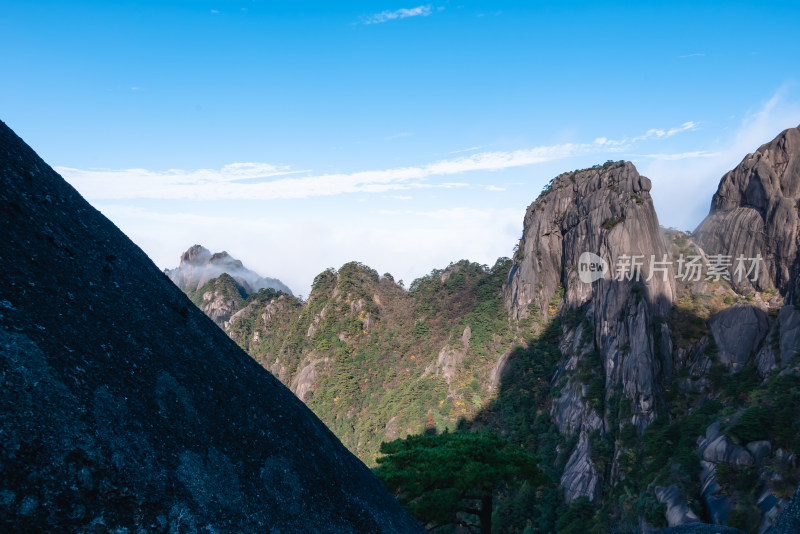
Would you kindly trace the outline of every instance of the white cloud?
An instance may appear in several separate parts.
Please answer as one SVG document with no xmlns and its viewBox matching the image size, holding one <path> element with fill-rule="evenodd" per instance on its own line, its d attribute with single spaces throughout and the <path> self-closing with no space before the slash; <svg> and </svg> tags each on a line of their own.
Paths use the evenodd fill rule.
<svg viewBox="0 0 800 534">
<path fill-rule="evenodd" d="M 390 136 L 384 137 L 384 140 L 392 140 L 404 137 L 408 137 L 412 135 L 411 133 L 405 132 L 400 132 L 398 133 Z"/>
<path fill-rule="evenodd" d="M 252 217 L 246 215 L 224 216 L 188 213 L 163 213 L 116 204 L 98 204 L 98 208 L 140 246 L 161 269 L 177 266 L 181 252 L 197 242 L 214 251 L 225 250 L 261 275 L 279 278 L 297 294 L 308 295 L 313 278 L 327 267 L 339 267 L 348 261 L 361 261 L 383 273 L 388 271 L 408 285 L 416 278 L 459 259 L 466 259 L 492 265 L 499 256 L 509 256 L 521 230 L 524 210 L 514 209 L 477 209 L 461 207 L 433 210 L 389 210 L 353 213 L 342 211 L 334 225 L 328 215 L 299 212 L 278 218 L 266 216 Z"/>
<path fill-rule="evenodd" d="M 475 146 L 473 147 L 449 152 L 446 154 L 454 154 L 470 152 L 474 151 L 479 150 L 484 147 L 480 146 Z"/>
<path fill-rule="evenodd" d="M 539 164 L 599 152 L 621 152 L 638 142 L 651 138 L 666 138 L 695 128 L 697 124 L 691 121 L 667 130 L 650 129 L 646 134 L 627 140 L 616 141 L 601 137 L 593 143 L 547 145 L 511 151 L 489 151 L 445 159 L 424 165 L 333 174 L 313 175 L 298 177 L 289 175 L 306 174 L 311 171 L 292 170 L 287 166 L 277 166 L 265 163 L 232 163 L 218 170 L 213 169 L 152 171 L 143 169 L 112 170 L 102 169 L 85 170 L 63 167 L 55 168 L 88 199 L 112 199 L 221 200 L 248 199 L 253 200 L 298 199 L 330 196 L 348 193 L 381 193 L 423 188 L 451 188 L 469 186 L 463 182 L 436 182 L 437 178 L 478 171 L 496 171 Z"/>
<path fill-rule="evenodd" d="M 350 173 L 286 178 L 285 175 L 307 172 L 292 170 L 263 163 L 234 163 L 219 170 L 205 169 L 190 171 L 174 169 L 163 171 L 150 171 L 143 169 L 111 170 L 84 170 L 62 167 L 55 168 L 88 199 L 133 199 L 137 198 L 210 200 L 231 199 L 294 199 L 336 195 L 346 193 L 378 193 L 416 188 L 442 187 L 447 188 L 467 186 L 462 182 L 426 183 L 430 177 L 451 175 L 480 170 L 490 171 L 523 166 L 565 158 L 587 149 L 582 145 L 564 144 L 505 152 L 485 152 L 462 157 L 443 160 L 426 165 Z"/>
<path fill-rule="evenodd" d="M 634 137 L 623 142 L 600 138 L 594 143 L 548 145 L 513 151 L 486 151 L 415 166 L 352 173 L 298 176 L 290 167 L 260 163 L 238 163 L 218 169 L 151 171 L 136 169 L 118 171 L 59 169 L 81 192 L 92 200 L 107 199 L 97 206 L 150 255 L 160 267 L 175 267 L 181 251 L 198 242 L 213 250 L 226 250 L 262 275 L 279 278 L 297 293 L 307 295 L 314 276 L 324 269 L 357 260 L 410 283 L 414 278 L 463 258 L 491 265 L 497 257 L 509 255 L 521 231 L 524 212 L 523 201 L 508 209 L 451 207 L 466 196 L 451 196 L 435 201 L 446 209 L 427 209 L 430 199 L 407 198 L 411 189 L 474 188 L 481 191 L 499 191 L 491 197 L 502 198 L 501 187 L 483 179 L 469 183 L 454 177 L 472 171 L 498 171 L 579 156 L 591 156 L 632 149 Z M 687 229 L 695 227 L 705 213 L 719 178 L 748 152 L 774 137 L 781 129 L 800 123 L 800 111 L 782 104 L 778 95 L 744 122 L 736 133 L 702 150 L 669 154 L 648 153 L 638 156 L 648 161 L 643 173 L 654 180 L 653 194 L 662 224 Z M 132 207 L 128 199 L 206 199 L 305 198 L 328 197 L 328 202 L 316 201 L 314 211 L 298 210 L 277 202 L 268 211 L 262 207 L 210 214 L 193 211 L 192 204 L 181 204 L 184 213 L 159 213 L 149 208 Z M 677 127 L 658 130 L 664 133 L 639 136 L 654 142 L 694 128 L 697 123 L 689 122 Z M 379 193 L 404 203 L 389 204 L 365 193 Z M 331 196 L 348 192 L 362 193 L 357 196 L 338 198 Z M 527 184 L 502 180 L 504 186 Z M 108 199 L 126 199 L 111 204 Z"/>
<path fill-rule="evenodd" d="M 641 136 L 635 137 L 630 141 L 633 143 L 652 138 L 663 139 L 671 137 L 679 133 L 696 129 L 698 125 L 695 121 L 688 121 L 678 127 L 671 128 L 667 130 L 661 129 L 651 129 Z"/>
<path fill-rule="evenodd" d="M 695 151 L 670 154 L 631 154 L 630 157 L 639 157 L 660 160 L 677 160 L 697 158 L 703 158 L 716 157 L 720 154 L 717 152 L 710 152 L 700 150 L 702 151 Z"/>
<path fill-rule="evenodd" d="M 670 137 L 676 134 L 681 132 L 694 130 L 697 128 L 698 124 L 693 121 L 688 121 L 681 126 L 676 128 L 670 128 L 665 135 L 666 137 Z"/>
<path fill-rule="evenodd" d="M 693 121 L 689 121 L 684 123 L 680 126 L 667 129 L 659 128 L 653 128 L 648 130 L 643 134 L 632 138 L 626 137 L 616 140 L 605 137 L 599 137 L 594 140 L 594 144 L 605 149 L 618 152 L 630 147 L 631 145 L 649 140 L 657 140 L 670 138 L 679 133 L 696 129 L 699 124 Z"/>
<path fill-rule="evenodd" d="M 393 11 L 387 10 L 380 13 L 368 16 L 363 19 L 363 24 L 375 24 L 387 22 L 392 20 L 401 19 L 418 16 L 429 16 L 432 12 L 432 5 L 423 5 L 412 8 L 404 8 Z"/>
</svg>

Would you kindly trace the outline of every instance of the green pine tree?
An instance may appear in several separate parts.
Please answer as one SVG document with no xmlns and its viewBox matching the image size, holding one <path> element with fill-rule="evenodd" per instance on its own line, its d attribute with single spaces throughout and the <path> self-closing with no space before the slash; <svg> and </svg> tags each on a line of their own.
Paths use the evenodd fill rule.
<svg viewBox="0 0 800 534">
<path fill-rule="evenodd" d="M 502 484 L 510 486 L 527 481 L 535 486 L 546 483 L 547 477 L 538 467 L 539 459 L 528 454 L 518 447 L 492 433 L 445 432 L 441 434 L 416 435 L 382 444 L 379 451 L 386 456 L 378 458 L 375 473 L 407 509 L 431 531 L 451 524 L 475 527 L 475 518 L 482 534 L 491 534 L 493 494 Z"/>
</svg>

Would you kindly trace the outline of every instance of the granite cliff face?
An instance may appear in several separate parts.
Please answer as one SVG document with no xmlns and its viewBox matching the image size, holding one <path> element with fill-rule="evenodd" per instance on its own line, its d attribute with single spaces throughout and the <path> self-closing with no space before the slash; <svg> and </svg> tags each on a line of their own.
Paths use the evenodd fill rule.
<svg viewBox="0 0 800 534">
<path fill-rule="evenodd" d="M 379 482 L 295 396 L 215 327 L 146 256 L 112 224 L 86 202 L 4 124 L 0 123 L 0 224 L 5 231 L 0 256 L 0 407 L 0 522 L 7 531 L 146 532 L 419 532 L 423 531 L 383 488 Z"/>
<path fill-rule="evenodd" d="M 621 397 L 630 407 L 630 422 L 643 430 L 653 419 L 662 370 L 670 358 L 669 334 L 654 338 L 653 332 L 662 330 L 659 321 L 668 314 L 674 299 L 673 271 L 670 265 L 662 263 L 663 272 L 653 269 L 655 262 L 664 262 L 668 255 L 649 193 L 651 181 L 639 175 L 632 163 L 618 162 L 560 175 L 527 210 L 522 238 L 504 289 L 506 305 L 512 317 L 522 320 L 532 314 L 548 318 L 559 312 L 549 304 L 556 293 L 562 291 L 565 309 L 580 310 L 587 318 L 576 327 L 565 329 L 561 349 L 565 359 L 556 382 L 562 395 L 553 403 L 553 416 L 562 434 L 578 436 L 578 443 L 565 468 L 561 483 L 568 501 L 580 496 L 596 498 L 602 480 L 590 459 L 589 434 L 608 432 L 609 408 L 602 408 L 611 397 Z M 604 376 L 602 398 L 592 401 L 586 397 L 586 386 L 577 376 L 579 367 L 591 364 L 597 354 L 598 372 Z M 587 251 L 602 258 L 608 268 L 598 280 L 588 283 L 579 278 L 580 258 Z M 635 273 L 634 262 L 641 263 L 639 277 Z"/>
<path fill-rule="evenodd" d="M 734 262 L 741 254 L 746 258 L 762 257 L 764 261 L 757 280 L 752 283 L 746 279 L 740 282 L 736 276 L 731 283 L 740 291 L 751 286 L 760 291 L 775 287 L 790 302 L 796 302 L 800 295 L 800 256 L 797 251 L 800 240 L 800 127 L 785 130 L 772 141 L 763 145 L 755 152 L 747 155 L 739 165 L 723 177 L 712 200 L 710 213 L 695 231 L 695 239 L 707 254 L 720 254 L 732 257 Z"/>
<path fill-rule="evenodd" d="M 650 195 L 651 181 L 639 174 L 630 162 L 609 162 L 602 166 L 559 175 L 528 209 L 524 218 L 523 233 L 505 289 L 506 305 L 514 318 L 521 319 L 529 316 L 532 304 L 536 311 L 552 315 L 547 306 L 559 285 L 565 288 L 565 301 L 568 307 L 578 307 L 601 296 L 617 311 L 620 304 L 616 294 L 627 294 L 633 285 L 629 279 L 618 285 L 613 279 L 615 266 L 622 255 L 643 257 L 642 279 L 648 304 L 658 315 L 667 313 L 674 297 L 673 277 L 656 273 L 648 282 L 650 257 L 662 262 L 667 253 Z M 608 264 L 610 268 L 596 284 L 581 283 L 578 277 L 579 258 L 585 251 L 600 255 Z"/>
</svg>

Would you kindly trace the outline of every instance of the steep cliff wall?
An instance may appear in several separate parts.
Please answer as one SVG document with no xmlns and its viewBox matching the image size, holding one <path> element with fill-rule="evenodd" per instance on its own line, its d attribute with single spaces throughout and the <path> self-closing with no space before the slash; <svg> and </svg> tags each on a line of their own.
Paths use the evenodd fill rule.
<svg viewBox="0 0 800 534">
<path fill-rule="evenodd" d="M 562 433 L 577 436 L 578 442 L 565 468 L 561 483 L 568 501 L 580 496 L 596 498 L 602 478 L 590 458 L 590 434 L 609 432 L 609 415 L 621 403 L 629 403 L 629 420 L 642 430 L 653 420 L 662 360 L 671 358 L 667 335 L 655 340 L 652 332 L 660 329 L 659 321 L 668 314 L 674 298 L 673 269 L 667 260 L 667 251 L 649 193 L 651 183 L 628 162 L 618 162 L 560 175 L 527 210 L 522 238 L 504 289 L 506 305 L 512 317 L 520 320 L 535 314 L 547 320 L 559 311 L 550 304 L 561 290 L 566 309 L 579 310 L 587 318 L 576 326 L 565 328 L 561 349 L 565 359 L 556 382 L 561 396 L 553 403 L 553 417 Z M 581 259 L 585 253 L 592 253 L 605 264 L 605 271 L 593 281 L 587 279 Z M 602 391 L 598 396 L 597 387 L 591 392 L 577 369 L 594 367 L 596 358 L 599 368 L 593 371 L 602 375 Z"/>
<path fill-rule="evenodd" d="M 753 258 L 759 255 L 765 260 L 755 282 L 737 277 L 731 282 L 740 293 L 750 286 L 760 291 L 776 287 L 789 302 L 796 302 L 800 293 L 800 257 L 797 252 L 800 240 L 800 126 L 783 131 L 774 140 L 763 145 L 755 152 L 747 155 L 738 166 L 724 176 L 712 200 L 710 213 L 695 231 L 695 239 L 708 255 L 719 254 L 730 256 L 735 262 L 738 257 Z"/>
</svg>

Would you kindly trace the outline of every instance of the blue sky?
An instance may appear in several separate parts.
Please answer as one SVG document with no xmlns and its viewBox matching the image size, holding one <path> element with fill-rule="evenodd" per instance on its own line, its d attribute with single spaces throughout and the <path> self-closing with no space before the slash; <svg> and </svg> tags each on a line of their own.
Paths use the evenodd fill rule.
<svg viewBox="0 0 800 534">
<path fill-rule="evenodd" d="M 316 272 L 355 259 L 407 280 L 463 258 L 490 264 L 500 255 L 509 255 L 521 232 L 524 209 L 555 174 L 611 159 L 629 159 L 651 180 L 661 224 L 691 230 L 704 216 L 721 175 L 784 128 L 800 125 L 800 2 L 616 2 L 240 2 L 1 2 L 0 11 L 0 117 L 163 267 L 174 267 L 182 250 L 195 243 L 230 252 L 264 275 L 280 277 L 298 293 L 306 294 Z"/>
</svg>

